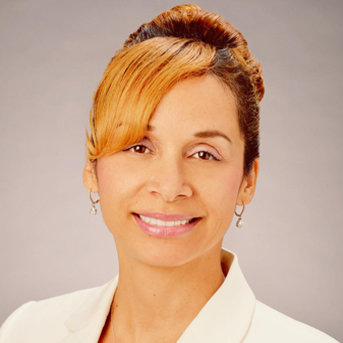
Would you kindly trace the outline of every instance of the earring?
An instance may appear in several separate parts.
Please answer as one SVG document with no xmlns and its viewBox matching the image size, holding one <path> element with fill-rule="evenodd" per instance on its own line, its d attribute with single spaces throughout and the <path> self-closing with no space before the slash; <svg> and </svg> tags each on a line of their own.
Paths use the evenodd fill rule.
<svg viewBox="0 0 343 343">
<path fill-rule="evenodd" d="M 99 195 L 99 199 L 95 201 L 92 199 L 91 190 L 89 190 L 89 197 L 92 203 L 91 209 L 90 209 L 89 213 L 93 215 L 96 215 L 97 214 L 97 210 L 95 206 L 95 204 L 96 204 L 100 201 L 100 197 Z"/>
<path fill-rule="evenodd" d="M 245 205 L 243 201 L 242 200 L 243 206 L 243 208 L 240 214 L 237 213 L 235 209 L 235 213 L 234 211 L 235 215 L 239 217 L 236 223 L 236 227 L 241 228 L 243 227 L 244 223 L 242 219 L 242 215 L 244 211 L 245 207 Z"/>
</svg>

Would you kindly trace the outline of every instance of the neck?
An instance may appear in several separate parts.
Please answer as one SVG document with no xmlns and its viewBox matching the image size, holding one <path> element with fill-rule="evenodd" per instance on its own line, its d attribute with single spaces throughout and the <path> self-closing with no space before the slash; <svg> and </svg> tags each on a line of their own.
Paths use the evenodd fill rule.
<svg viewBox="0 0 343 343">
<path fill-rule="evenodd" d="M 145 264 L 127 255 L 122 255 L 123 251 L 117 246 L 119 261 L 120 276 L 113 303 L 113 319 L 116 333 L 116 337 L 122 337 L 118 342 L 126 341 L 133 342 L 148 342 L 159 341 L 169 342 L 165 339 L 169 327 L 170 332 L 169 337 L 171 342 L 175 342 L 178 338 L 224 281 L 225 277 L 222 270 L 220 258 L 221 242 L 205 254 L 185 264 L 175 267 L 158 267 Z"/>
</svg>

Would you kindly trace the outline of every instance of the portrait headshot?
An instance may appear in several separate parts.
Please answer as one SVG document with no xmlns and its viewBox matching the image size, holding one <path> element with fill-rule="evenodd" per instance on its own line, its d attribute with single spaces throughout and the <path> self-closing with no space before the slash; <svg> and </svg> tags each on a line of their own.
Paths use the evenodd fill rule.
<svg viewBox="0 0 343 343">
<path fill-rule="evenodd" d="M 342 228 L 343 187 L 340 181 L 343 167 L 342 66 L 343 3 L 337 0 L 321 1 L 227 1 L 219 0 L 182 3 L 169 0 L 127 1 L 30 1 L 3 1 L 1 12 L 1 95 L 2 113 L 1 224 L 0 343 L 294 343 L 335 343 L 343 341 L 343 273 Z"/>
</svg>

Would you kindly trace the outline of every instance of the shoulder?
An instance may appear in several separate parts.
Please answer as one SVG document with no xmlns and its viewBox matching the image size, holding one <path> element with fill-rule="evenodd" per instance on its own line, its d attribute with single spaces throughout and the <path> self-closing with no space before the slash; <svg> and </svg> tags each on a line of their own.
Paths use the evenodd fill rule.
<svg viewBox="0 0 343 343">
<path fill-rule="evenodd" d="M 296 343 L 337 343 L 339 342 L 325 333 L 308 325 L 291 318 L 264 304 L 257 300 L 254 314 L 249 331 L 244 342 L 248 343 L 251 342 L 270 342 L 287 343 L 291 342 Z"/>
<path fill-rule="evenodd" d="M 15 342 L 21 342 L 30 337 L 31 332 L 39 333 L 38 327 L 44 327 L 46 332 L 50 330 L 51 334 L 62 335 L 65 333 L 61 331 L 65 320 L 99 287 L 95 287 L 74 292 L 38 301 L 31 301 L 22 305 L 13 312 L 6 320 L 0 328 L 0 343 Z"/>
</svg>

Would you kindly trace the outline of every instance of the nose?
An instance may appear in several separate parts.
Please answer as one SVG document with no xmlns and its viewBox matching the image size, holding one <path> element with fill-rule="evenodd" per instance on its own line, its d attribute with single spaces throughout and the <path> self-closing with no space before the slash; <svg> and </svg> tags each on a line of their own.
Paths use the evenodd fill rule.
<svg viewBox="0 0 343 343">
<path fill-rule="evenodd" d="M 191 176 L 186 171 L 186 169 L 181 157 L 173 157 L 169 156 L 162 157 L 152 163 L 148 171 L 149 177 L 146 186 L 148 190 L 151 194 L 159 195 L 165 202 L 172 202 L 180 198 L 190 197 L 193 193 L 189 177 Z"/>
</svg>

